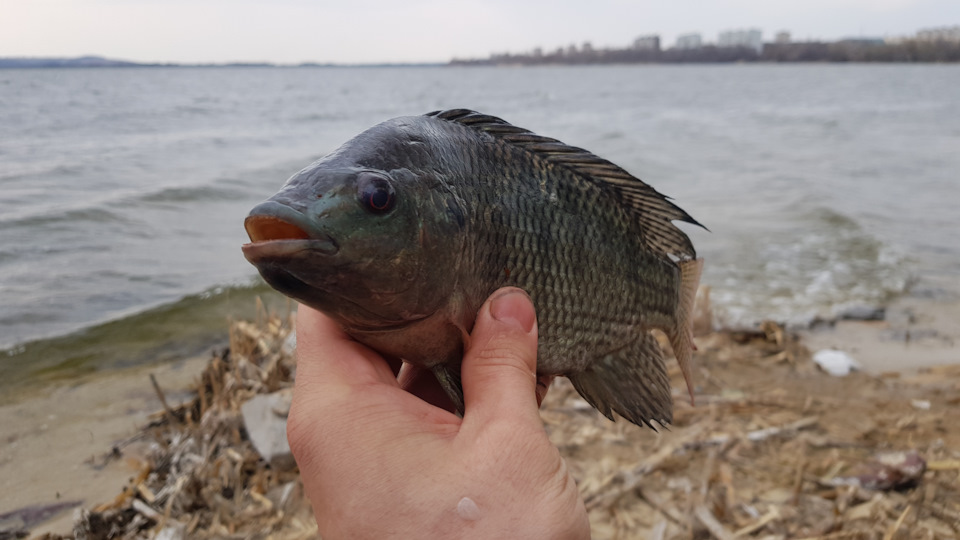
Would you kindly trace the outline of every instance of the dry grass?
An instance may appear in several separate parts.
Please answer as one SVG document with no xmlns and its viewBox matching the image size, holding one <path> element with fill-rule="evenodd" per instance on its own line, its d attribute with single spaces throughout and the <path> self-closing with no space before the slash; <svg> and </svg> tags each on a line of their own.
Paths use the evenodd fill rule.
<svg viewBox="0 0 960 540">
<path fill-rule="evenodd" d="M 816 370 L 802 344 L 773 324 L 756 333 L 715 333 L 699 337 L 697 406 L 686 404 L 679 373 L 673 373 L 677 407 L 673 426 L 659 432 L 605 419 L 585 403 L 565 380 L 557 380 L 542 409 L 545 428 L 568 462 L 589 508 L 594 539 L 677 539 L 706 538 L 943 539 L 960 537 L 960 366 L 947 367 L 907 380 L 855 374 L 837 379 Z M 231 327 L 231 350 L 213 356 L 197 386 L 197 396 L 186 405 L 161 411 L 139 437 L 150 444 L 139 474 L 114 501 L 82 512 L 72 538 L 309 538 L 317 533 L 294 466 L 272 466 L 260 459 L 245 434 L 239 406 L 253 395 L 291 387 L 294 363 L 284 344 L 291 325 L 280 318 L 263 316 L 256 324 L 239 322 Z M 891 456 L 885 465 L 877 461 L 879 453 L 905 451 Z"/>
</svg>

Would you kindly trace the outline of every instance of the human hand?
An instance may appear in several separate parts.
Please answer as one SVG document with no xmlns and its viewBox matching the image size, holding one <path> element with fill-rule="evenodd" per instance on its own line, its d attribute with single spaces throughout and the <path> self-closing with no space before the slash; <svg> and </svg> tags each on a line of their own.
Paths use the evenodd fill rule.
<svg viewBox="0 0 960 540">
<path fill-rule="evenodd" d="M 300 469 L 307 497 L 311 500 L 321 535 L 326 538 L 588 538 L 590 533 L 585 507 L 566 465 L 542 428 L 535 394 L 537 326 L 532 303 L 520 289 L 500 289 L 480 309 L 461 368 L 466 414 L 461 418 L 412 394 L 423 389 L 425 378 L 405 374 L 398 383 L 395 366 L 376 353 L 346 336 L 334 322 L 315 310 L 300 306 L 297 323 L 298 346 L 296 386 L 288 420 L 288 440 Z"/>
</svg>

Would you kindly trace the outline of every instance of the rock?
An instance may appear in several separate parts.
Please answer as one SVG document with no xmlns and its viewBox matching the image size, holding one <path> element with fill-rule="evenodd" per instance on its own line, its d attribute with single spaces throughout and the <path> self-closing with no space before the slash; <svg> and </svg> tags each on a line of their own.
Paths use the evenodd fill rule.
<svg viewBox="0 0 960 540">
<path fill-rule="evenodd" d="M 288 389 L 270 394 L 261 394 L 253 397 L 241 406 L 241 412 L 247 433 L 254 447 L 263 458 L 272 464 L 284 468 L 292 465 L 293 461 L 286 435 L 286 422 L 292 398 L 292 391 Z"/>
<path fill-rule="evenodd" d="M 295 351 L 297 341 L 295 332 L 290 332 L 286 337 L 281 347 L 281 351 L 288 355 L 293 355 Z"/>
<path fill-rule="evenodd" d="M 183 540 L 185 537 L 185 525 L 177 525 L 175 526 L 168 526 L 159 531 L 154 538 L 154 540 Z"/>
<path fill-rule="evenodd" d="M 856 467 L 851 476 L 834 478 L 832 482 L 835 485 L 852 485 L 866 489 L 883 491 L 908 488 L 917 484 L 926 469 L 926 461 L 914 450 L 909 451 L 901 451 L 878 453 L 868 462 Z"/>
<path fill-rule="evenodd" d="M 860 366 L 858 362 L 844 352 L 830 349 L 827 349 L 819 351 L 813 355 L 813 361 L 819 366 L 833 376 L 846 376 L 853 370 L 859 370 Z"/>
</svg>

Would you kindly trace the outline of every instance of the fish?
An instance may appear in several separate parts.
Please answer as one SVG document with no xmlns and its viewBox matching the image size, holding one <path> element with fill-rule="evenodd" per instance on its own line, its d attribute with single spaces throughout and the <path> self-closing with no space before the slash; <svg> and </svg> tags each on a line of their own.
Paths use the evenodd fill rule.
<svg viewBox="0 0 960 540">
<path fill-rule="evenodd" d="M 479 308 L 492 292 L 507 285 L 522 288 L 534 302 L 539 322 L 537 376 L 566 376 L 582 397 L 611 421 L 615 413 L 638 426 L 669 425 L 673 405 L 670 383 L 655 330 L 667 335 L 693 401 L 690 360 L 693 352 L 692 311 L 703 264 L 689 238 L 674 221 L 703 226 L 664 195 L 620 167 L 588 151 L 534 133 L 493 116 L 466 109 L 453 109 L 390 119 L 363 132 L 289 178 L 276 194 L 253 208 L 243 222 L 250 241 L 241 249 L 270 287 L 333 318 L 350 337 L 380 353 L 432 371 L 462 415 L 464 411 L 459 367 Z"/>
</svg>

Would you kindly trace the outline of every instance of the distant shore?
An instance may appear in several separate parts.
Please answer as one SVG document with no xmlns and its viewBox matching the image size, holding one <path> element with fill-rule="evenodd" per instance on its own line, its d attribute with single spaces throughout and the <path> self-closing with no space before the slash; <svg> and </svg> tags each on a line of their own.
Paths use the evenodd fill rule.
<svg viewBox="0 0 960 540">
<path fill-rule="evenodd" d="M 612 48 L 598 49 L 590 47 L 559 49 L 552 52 L 535 51 L 530 53 L 514 53 L 494 54 L 485 59 L 454 59 L 450 65 L 571 65 L 594 64 L 675 64 L 698 63 L 945 63 L 960 62 L 960 42 L 905 40 L 893 43 L 871 40 L 850 39 L 833 42 L 807 42 L 765 43 L 761 47 L 708 45 L 686 48 Z"/>
<path fill-rule="evenodd" d="M 510 53 L 493 54 L 486 58 L 453 59 L 448 62 L 398 63 L 358 63 L 309 62 L 282 64 L 268 62 L 186 63 L 167 62 L 146 63 L 92 56 L 69 58 L 32 58 L 28 57 L 0 58 L 0 69 L 53 68 L 130 68 L 179 67 L 210 68 L 214 67 L 281 68 L 321 67 L 332 68 L 483 66 L 500 66 L 645 64 L 731 63 L 960 63 L 960 42 L 907 40 L 891 43 L 852 39 L 833 42 L 766 43 L 760 50 L 745 46 L 725 47 L 706 45 L 693 48 L 647 49 L 637 48 L 571 49 L 558 49 L 552 52 Z"/>
</svg>

